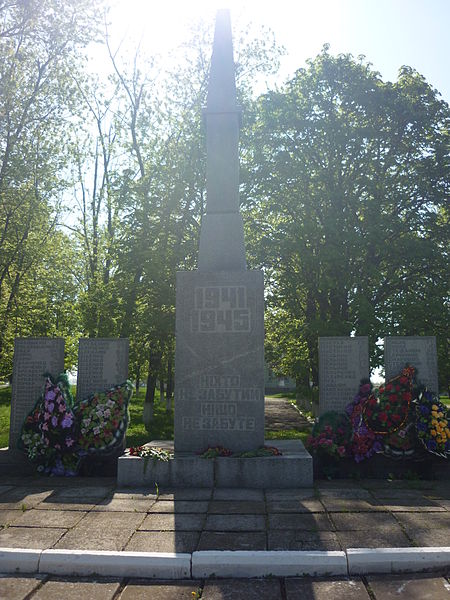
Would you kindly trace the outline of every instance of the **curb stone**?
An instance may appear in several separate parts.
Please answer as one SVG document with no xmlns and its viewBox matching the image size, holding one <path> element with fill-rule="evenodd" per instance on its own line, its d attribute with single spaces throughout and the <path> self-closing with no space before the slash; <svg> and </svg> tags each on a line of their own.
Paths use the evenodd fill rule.
<svg viewBox="0 0 450 600">
<path fill-rule="evenodd" d="M 0 574 L 33 573 L 54 575 L 139 577 L 161 579 L 183 579 L 217 577 L 243 578 L 272 576 L 291 577 L 296 576 L 343 575 L 347 576 L 375 573 L 407 573 L 450 569 L 450 547 L 409 547 L 405 548 L 350 548 L 345 551 L 202 551 L 191 553 L 172 553 L 112 551 L 22 549 L 18 548 L 0 548 Z"/>
</svg>

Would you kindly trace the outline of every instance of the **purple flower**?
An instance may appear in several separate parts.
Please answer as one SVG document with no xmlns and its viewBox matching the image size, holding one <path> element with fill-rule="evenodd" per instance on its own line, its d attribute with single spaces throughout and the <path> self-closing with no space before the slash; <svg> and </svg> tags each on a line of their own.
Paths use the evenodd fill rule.
<svg viewBox="0 0 450 600">
<path fill-rule="evenodd" d="M 427 441 L 426 445 L 429 450 L 435 450 L 437 446 L 437 445 L 435 440 L 431 440 Z"/>
<path fill-rule="evenodd" d="M 62 426 L 62 428 L 67 428 L 71 427 L 72 423 L 72 417 L 69 415 L 71 414 L 66 413 L 63 419 L 61 424 Z"/>
<path fill-rule="evenodd" d="M 429 415 L 430 411 L 430 410 L 427 406 L 423 405 L 420 406 L 420 410 L 423 416 L 424 415 Z"/>
<path fill-rule="evenodd" d="M 58 422 L 58 420 L 56 416 L 53 416 L 51 420 L 52 425 L 55 427 L 57 426 Z"/>
<path fill-rule="evenodd" d="M 48 389 L 45 395 L 47 400 L 52 400 L 54 399 L 56 395 L 54 391 L 51 388 L 49 391 Z"/>
<path fill-rule="evenodd" d="M 67 437 L 66 440 L 66 445 L 67 447 L 71 447 L 74 443 L 74 441 L 71 437 Z"/>
<path fill-rule="evenodd" d="M 49 402 L 47 408 L 48 408 L 48 412 L 52 413 L 54 409 L 54 404 L 53 402 Z"/>
</svg>

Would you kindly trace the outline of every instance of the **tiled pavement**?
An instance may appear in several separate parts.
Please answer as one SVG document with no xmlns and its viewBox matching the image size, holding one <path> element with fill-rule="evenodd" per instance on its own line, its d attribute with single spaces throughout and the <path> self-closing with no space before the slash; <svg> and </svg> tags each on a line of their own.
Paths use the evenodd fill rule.
<svg viewBox="0 0 450 600">
<path fill-rule="evenodd" d="M 139 600 L 195 600 L 199 598 L 203 600 L 400 600 L 450 600 L 450 584 L 447 577 L 435 574 L 421 574 L 419 575 L 393 575 L 387 576 L 375 575 L 362 578 L 297 578 L 281 579 L 277 578 L 249 580 L 239 579 L 171 581 L 158 581 L 104 578 L 64 578 L 37 576 L 27 576 L 0 575 L 0 598 L 7 600 Z"/>
<path fill-rule="evenodd" d="M 450 546 L 450 481 L 406 482 L 368 480 L 357 482 L 351 480 L 317 481 L 313 489 L 275 490 L 207 489 L 158 490 L 154 489 L 116 490 L 114 479 L 73 479 L 5 478 L 0 486 L 0 547 L 18 548 L 100 550 L 163 552 L 192 552 L 200 550 L 344 550 L 349 547 L 385 547 Z M 414 598 L 450 599 L 450 584 L 443 576 L 370 576 L 348 580 L 291 579 L 175 582 L 163 583 L 120 580 L 60 580 L 53 578 L 7 576 L 0 578 L 0 598 L 132 598 L 173 599 L 194 598 L 193 591 L 202 590 L 202 599 L 248 599 L 339 598 Z"/>
</svg>

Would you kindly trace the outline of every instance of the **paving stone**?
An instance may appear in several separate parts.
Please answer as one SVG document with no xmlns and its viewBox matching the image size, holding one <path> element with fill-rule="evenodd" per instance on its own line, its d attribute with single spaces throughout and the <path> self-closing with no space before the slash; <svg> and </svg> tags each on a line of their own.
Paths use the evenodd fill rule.
<svg viewBox="0 0 450 600">
<path fill-rule="evenodd" d="M 40 585 L 45 578 L 44 576 L 34 575 L 27 576 L 23 575 L 19 576 L 9 575 L 0 575 L 0 599 L 5 600 L 23 600 L 34 590 Z"/>
<path fill-rule="evenodd" d="M 370 501 L 374 499 L 373 495 L 367 490 L 357 487 L 329 487 L 321 483 L 321 484 L 316 486 L 316 490 L 319 495 L 320 499 L 325 497 L 327 498 L 331 497 L 345 499 L 359 499 L 366 500 Z"/>
<path fill-rule="evenodd" d="M 147 490 L 143 488 L 130 488 L 129 490 L 113 491 L 112 497 L 119 499 L 124 499 L 153 500 L 157 500 L 158 497 L 156 493 L 151 493 Z"/>
<path fill-rule="evenodd" d="M 149 512 L 154 513 L 206 513 L 208 506 L 208 501 L 173 501 L 159 500 L 150 507 Z"/>
<path fill-rule="evenodd" d="M 103 578 L 63 578 L 50 578 L 33 596 L 33 600 L 111 600 L 114 598 L 120 586 L 120 580 Z"/>
<path fill-rule="evenodd" d="M 76 525 L 87 513 L 79 511 L 64 511 L 31 509 L 22 513 L 21 516 L 14 521 L 14 526 L 41 527 L 49 527 L 70 528 Z"/>
<path fill-rule="evenodd" d="M 266 510 L 265 502 L 261 501 L 246 501 L 242 500 L 238 501 L 214 500 L 209 503 L 208 513 L 217 514 L 265 514 Z"/>
<path fill-rule="evenodd" d="M 216 514 L 207 516 L 205 527 L 205 530 L 214 531 L 265 531 L 265 519 L 263 515 Z"/>
<path fill-rule="evenodd" d="M 197 549 L 202 551 L 209 550 L 266 550 L 266 532 L 217 532 L 203 531 L 201 534 L 199 544 Z"/>
<path fill-rule="evenodd" d="M 271 502 L 281 501 L 310 500 L 318 500 L 318 493 L 312 488 L 300 488 L 296 489 L 271 489 L 265 491 L 266 501 Z"/>
<path fill-rule="evenodd" d="M 287 600 L 327 600 L 369 600 L 370 597 L 362 581 L 358 579 L 327 580 L 317 579 L 305 579 L 293 578 L 285 580 L 286 596 Z"/>
<path fill-rule="evenodd" d="M 0 547 L 36 549 L 48 549 L 53 547 L 56 543 L 67 531 L 67 529 L 61 528 L 16 527 L 12 526 L 0 530 Z"/>
<path fill-rule="evenodd" d="M 278 529 L 285 530 L 295 530 L 293 529 L 316 531 L 314 530 L 329 531 L 335 530 L 332 523 L 331 523 L 326 514 L 317 513 L 317 514 L 312 513 L 310 514 L 269 514 L 269 529 L 274 530 Z"/>
<path fill-rule="evenodd" d="M 443 577 L 437 577 L 434 575 L 421 575 L 391 575 L 387 577 L 371 575 L 367 576 L 368 582 L 377 600 L 390 600 L 403 598 L 409 600 L 448 600 L 450 597 L 450 586 Z"/>
<path fill-rule="evenodd" d="M 373 528 L 377 529 L 391 527 L 398 527 L 398 524 L 394 517 L 388 512 L 344 513 L 336 513 L 330 513 L 330 517 L 335 525 L 337 530 L 358 530 L 367 531 Z"/>
<path fill-rule="evenodd" d="M 95 513 L 88 513 L 75 528 L 71 529 L 59 542 L 55 547 L 59 549 L 102 550 L 114 550 L 118 551 L 122 550 L 135 530 L 140 525 L 144 518 L 145 513 L 137 513 L 125 512 L 121 513 L 111 512 L 97 512 Z"/>
<path fill-rule="evenodd" d="M 8 510 L 0 509 L 0 526 L 4 526 L 13 523 L 24 514 L 22 510 L 14 509 L 16 510 Z"/>
<path fill-rule="evenodd" d="M 328 511 L 346 512 L 361 511 L 369 512 L 382 511 L 386 510 L 384 506 L 381 503 L 374 499 L 368 501 L 363 499 L 340 498 L 332 496 L 322 496 L 321 501 L 322 503 Z"/>
<path fill-rule="evenodd" d="M 263 490 L 252 489 L 236 488 L 215 488 L 213 491 L 213 500 L 218 501 L 222 500 L 237 501 L 241 500 L 244 501 L 264 501 L 264 494 Z"/>
<path fill-rule="evenodd" d="M 291 500 L 279 500 L 267 501 L 266 506 L 267 512 L 282 513 L 312 513 L 325 512 L 324 505 L 318 500 L 309 500 L 293 499 Z"/>
<path fill-rule="evenodd" d="M 213 492 L 213 488 L 181 488 L 174 490 L 162 490 L 158 496 L 159 500 L 189 501 L 204 500 L 210 500 Z"/>
<path fill-rule="evenodd" d="M 438 546 L 442 546 L 449 547 L 450 538 L 449 529 L 412 529 L 407 531 L 407 535 L 419 546 L 427 546 L 431 547 Z"/>
<path fill-rule="evenodd" d="M 268 532 L 268 550 L 293 550 L 312 551 L 341 550 L 341 548 L 336 533 L 327 531 L 277 530 Z"/>
<path fill-rule="evenodd" d="M 33 508 L 36 510 L 42 510 L 49 511 L 53 510 L 60 511 L 78 511 L 87 512 L 93 509 L 96 503 L 92 502 L 87 503 L 77 502 L 72 502 L 72 498 L 65 498 L 67 499 L 60 498 L 58 502 L 57 502 L 48 498 Z"/>
<path fill-rule="evenodd" d="M 126 586 L 120 596 L 120 600 L 193 600 L 193 594 L 200 590 L 201 582 L 197 581 L 176 581 L 156 582 L 145 580 L 131 580 Z"/>
<path fill-rule="evenodd" d="M 53 493 L 53 489 L 42 490 L 38 490 L 28 487 L 16 487 L 0 496 L 0 509 L 21 509 L 23 506 L 29 509 L 34 507 Z"/>
<path fill-rule="evenodd" d="M 150 552 L 167 552 L 190 553 L 194 552 L 197 548 L 198 541 L 200 536 L 200 532 L 180 531 L 138 531 L 133 534 L 126 547 L 125 550 L 129 551 Z"/>
<path fill-rule="evenodd" d="M 225 579 L 220 581 L 208 580 L 206 581 L 203 589 L 202 600 L 282 600 L 280 580 L 276 579 L 272 580 L 247 580 Z"/>
<path fill-rule="evenodd" d="M 179 513 L 175 514 L 167 513 L 156 513 L 152 514 L 148 514 L 141 525 L 139 526 L 139 530 L 168 531 L 200 531 L 205 523 L 206 516 L 202 514 L 183 514 Z"/>
<path fill-rule="evenodd" d="M 105 497 L 111 493 L 113 486 L 77 486 L 73 487 L 65 487 L 54 491 L 54 496 L 58 498 L 67 498 L 84 499 L 91 498 L 100 499 Z"/>
<path fill-rule="evenodd" d="M 145 513 L 149 511 L 156 501 L 153 499 L 141 499 L 131 498 L 133 499 L 110 497 L 112 498 L 107 498 L 98 503 L 93 507 L 92 511 L 99 512 L 141 512 Z"/>
<path fill-rule="evenodd" d="M 438 529 L 450 531 L 450 512 L 428 513 L 395 512 L 396 519 L 403 525 L 408 532 L 417 529 Z"/>
<path fill-rule="evenodd" d="M 341 545 L 343 550 L 350 548 L 373 548 L 394 547 L 399 548 L 412 546 L 411 542 L 402 531 L 400 527 L 396 526 L 395 528 L 371 529 L 368 528 L 364 531 L 357 530 L 349 531 L 338 531 L 337 536 Z"/>
<path fill-rule="evenodd" d="M 424 502 L 417 502 L 405 500 L 406 501 L 396 500 L 397 501 L 383 502 L 384 510 L 387 510 L 393 512 L 446 512 L 445 508 L 435 503 L 431 503 L 427 504 Z"/>
</svg>

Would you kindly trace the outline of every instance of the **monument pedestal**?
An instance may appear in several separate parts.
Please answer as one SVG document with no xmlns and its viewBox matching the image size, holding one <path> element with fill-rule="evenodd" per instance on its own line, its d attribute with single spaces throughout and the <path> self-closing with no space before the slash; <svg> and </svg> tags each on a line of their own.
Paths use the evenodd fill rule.
<svg viewBox="0 0 450 600">
<path fill-rule="evenodd" d="M 259 271 L 223 271 L 211 272 L 196 271 L 177 273 L 175 383 L 175 452 L 201 452 L 210 446 L 222 446 L 234 452 L 253 450 L 264 445 L 264 318 L 263 273 Z"/>
<path fill-rule="evenodd" d="M 222 457 L 211 459 L 205 459 L 191 452 L 175 454 L 175 458 L 166 462 L 127 455 L 118 458 L 118 468 L 117 483 L 119 487 L 128 487 L 157 486 L 161 488 L 191 488 L 206 487 L 272 489 L 307 488 L 313 486 L 313 463 L 311 455 L 307 452 L 300 440 L 269 440 L 266 445 L 274 445 L 282 452 L 282 456 L 244 458 L 236 457 Z M 154 441 L 145 445 L 160 447 L 173 452 L 173 441 Z"/>
</svg>

